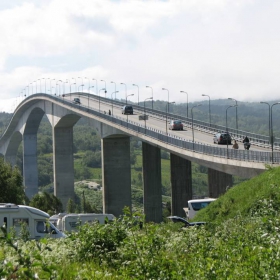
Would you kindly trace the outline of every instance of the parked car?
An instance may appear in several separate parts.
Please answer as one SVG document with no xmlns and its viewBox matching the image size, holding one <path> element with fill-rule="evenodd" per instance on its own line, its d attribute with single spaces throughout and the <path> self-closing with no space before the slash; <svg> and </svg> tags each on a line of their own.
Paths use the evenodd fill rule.
<svg viewBox="0 0 280 280">
<path fill-rule="evenodd" d="M 166 218 L 175 223 L 182 223 L 182 224 L 184 227 L 197 226 L 205 225 L 207 223 L 205 222 L 189 222 L 185 219 L 181 217 L 177 216 L 170 216 Z"/>
<path fill-rule="evenodd" d="M 221 144 L 226 144 L 231 145 L 231 141 L 232 141 L 230 134 L 226 132 L 222 133 L 217 133 L 215 134 L 213 139 L 214 143 Z"/>
<path fill-rule="evenodd" d="M 183 123 L 179 120 L 171 120 L 169 124 L 169 129 L 174 130 L 183 130 Z"/>
<path fill-rule="evenodd" d="M 122 110 L 122 114 L 129 114 L 133 115 L 133 107 L 130 105 L 127 105 L 123 106 Z"/>
<path fill-rule="evenodd" d="M 81 104 L 80 99 L 81 98 L 74 98 L 73 103 L 77 104 Z"/>
</svg>

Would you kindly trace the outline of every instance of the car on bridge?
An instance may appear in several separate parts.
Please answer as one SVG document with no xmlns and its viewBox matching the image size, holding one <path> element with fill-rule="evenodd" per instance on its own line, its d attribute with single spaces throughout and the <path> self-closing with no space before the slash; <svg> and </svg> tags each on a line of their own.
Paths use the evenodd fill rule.
<svg viewBox="0 0 280 280">
<path fill-rule="evenodd" d="M 225 132 L 221 133 L 216 133 L 214 136 L 213 141 L 215 145 L 215 143 L 220 144 L 226 144 L 231 145 L 232 138 L 231 137 L 229 133 Z"/>
<path fill-rule="evenodd" d="M 169 129 L 172 130 L 183 130 L 183 124 L 181 120 L 171 120 L 169 124 Z"/>
<path fill-rule="evenodd" d="M 81 104 L 80 99 L 81 98 L 74 98 L 73 103 L 77 104 Z"/>
<path fill-rule="evenodd" d="M 122 110 L 122 114 L 129 114 L 133 115 L 133 107 L 130 105 L 127 105 L 123 106 Z"/>
</svg>

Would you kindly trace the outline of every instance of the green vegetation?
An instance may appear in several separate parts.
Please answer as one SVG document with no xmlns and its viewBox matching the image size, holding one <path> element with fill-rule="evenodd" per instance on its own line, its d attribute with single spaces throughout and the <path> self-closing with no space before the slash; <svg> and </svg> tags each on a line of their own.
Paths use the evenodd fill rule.
<svg viewBox="0 0 280 280">
<path fill-rule="evenodd" d="M 144 222 L 144 217 L 139 213 L 131 213 L 125 208 L 124 215 L 119 219 L 106 225 L 94 224 L 84 224 L 77 233 L 69 233 L 67 238 L 58 240 L 48 239 L 27 241 L 23 238 L 16 241 L 13 236 L 5 236 L 5 228 L 0 241 L 0 277 L 6 279 L 154 279 L 264 279 L 280 279 L 280 248 L 279 244 L 280 224 L 279 214 L 280 206 L 280 168 L 272 168 L 257 177 L 233 187 L 224 195 L 204 209 L 197 216 L 197 220 L 202 219 L 208 222 L 205 226 L 185 228 L 178 224 L 168 223 L 156 224 Z"/>
</svg>

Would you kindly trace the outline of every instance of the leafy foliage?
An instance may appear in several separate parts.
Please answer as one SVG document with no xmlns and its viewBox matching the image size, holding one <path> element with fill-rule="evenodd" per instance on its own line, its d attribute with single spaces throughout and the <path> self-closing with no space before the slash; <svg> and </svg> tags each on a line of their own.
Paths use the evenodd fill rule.
<svg viewBox="0 0 280 280">
<path fill-rule="evenodd" d="M 0 199 L 0 203 L 8 203 L 23 204 L 27 199 L 24 192 L 22 176 L 18 168 L 17 167 L 11 168 L 13 167 L 9 164 L 4 162 L 3 158 L 0 158 L 0 194 L 1 192 Z"/>
<path fill-rule="evenodd" d="M 29 205 L 33 207 L 38 208 L 43 211 L 47 212 L 51 215 L 52 215 L 56 213 L 62 212 L 63 208 L 62 206 L 62 202 L 55 196 L 46 192 L 42 192 L 44 193 L 39 193 L 33 196 L 29 204 Z"/>
</svg>

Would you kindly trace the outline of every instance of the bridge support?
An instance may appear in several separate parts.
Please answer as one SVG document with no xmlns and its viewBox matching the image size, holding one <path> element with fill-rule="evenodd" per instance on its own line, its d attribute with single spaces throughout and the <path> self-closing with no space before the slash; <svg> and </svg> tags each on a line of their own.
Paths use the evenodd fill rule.
<svg viewBox="0 0 280 280">
<path fill-rule="evenodd" d="M 228 188 L 232 187 L 233 183 L 232 179 L 232 175 L 222 172 L 209 168 L 208 169 L 208 182 L 209 192 L 209 196 L 213 198 L 217 198 L 221 195 L 225 193 L 227 189 Z"/>
<path fill-rule="evenodd" d="M 123 215 L 123 207 L 128 206 L 131 210 L 131 178 L 130 155 L 130 137 L 124 136 L 119 137 L 114 137 L 102 138 L 101 142 L 102 144 L 102 173 L 103 207 L 103 212 L 113 214 L 116 216 Z"/>
<path fill-rule="evenodd" d="M 54 195 L 58 197 L 61 201 L 63 205 L 63 209 L 65 210 L 69 199 L 74 199 L 74 175 L 73 152 L 73 126 L 69 127 L 55 127 L 53 130 L 53 155 L 54 177 Z"/>
<path fill-rule="evenodd" d="M 185 212 L 182 207 L 187 207 L 187 201 L 192 199 L 192 178 L 191 161 L 185 159 L 171 153 L 170 156 L 171 180 L 172 201 L 171 204 L 171 214 L 182 217 L 185 216 Z"/>
<path fill-rule="evenodd" d="M 146 222 L 154 222 L 158 223 L 162 221 L 162 202 L 161 169 L 161 156 L 160 149 L 147 143 L 142 142 L 143 169 L 143 177 L 144 199 L 144 211 L 146 218 Z"/>
<path fill-rule="evenodd" d="M 38 176 L 37 155 L 37 133 L 31 134 L 24 134 L 23 137 L 23 174 L 24 186 L 26 187 L 25 192 L 26 196 L 30 199 L 36 194 L 38 193 Z"/>
</svg>

